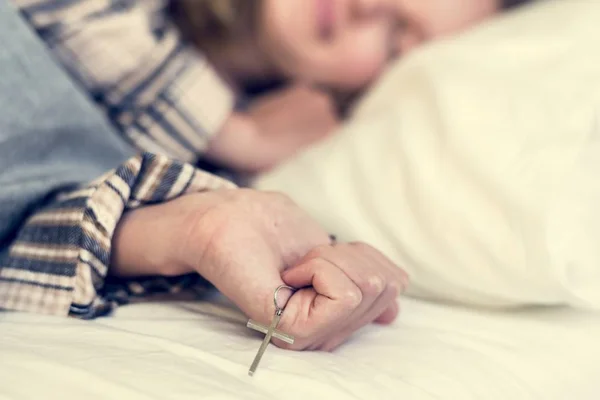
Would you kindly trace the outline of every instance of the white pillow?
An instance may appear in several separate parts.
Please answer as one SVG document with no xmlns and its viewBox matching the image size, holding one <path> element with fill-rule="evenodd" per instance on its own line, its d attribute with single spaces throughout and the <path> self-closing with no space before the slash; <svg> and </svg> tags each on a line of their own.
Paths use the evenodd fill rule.
<svg viewBox="0 0 600 400">
<path fill-rule="evenodd" d="M 254 182 L 254 188 L 285 192 L 341 239 L 367 241 L 380 249 L 412 275 L 411 295 L 479 306 L 507 307 L 534 304 L 600 308 L 600 124 L 596 124 L 600 107 L 600 0 L 558 0 L 542 2 L 513 14 L 502 16 L 456 38 L 427 46 L 392 66 L 358 109 L 352 120 L 335 136 Z"/>
</svg>

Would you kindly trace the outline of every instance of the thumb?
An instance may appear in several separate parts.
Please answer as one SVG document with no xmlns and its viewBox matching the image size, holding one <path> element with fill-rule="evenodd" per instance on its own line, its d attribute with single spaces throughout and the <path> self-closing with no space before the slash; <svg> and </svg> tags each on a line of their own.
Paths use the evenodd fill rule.
<svg viewBox="0 0 600 400">
<path fill-rule="evenodd" d="M 298 289 L 290 298 L 280 323 L 282 330 L 296 335 L 296 342 L 289 348 L 298 349 L 308 348 L 313 344 L 322 340 L 336 330 L 344 320 L 352 313 L 360 299 L 360 292 L 350 279 L 334 264 L 324 259 L 318 257 L 305 259 L 299 264 L 286 271 L 281 275 L 285 284 Z"/>
<path fill-rule="evenodd" d="M 287 285 L 298 288 L 307 287 L 312 287 L 320 295 L 332 300 L 342 300 L 347 301 L 349 297 L 360 297 L 360 291 L 356 286 L 343 271 L 330 261 L 323 258 L 317 257 L 305 261 L 285 271 L 282 275 L 282 279 Z"/>
<path fill-rule="evenodd" d="M 314 293 L 314 298 L 309 302 L 304 302 L 301 310 L 297 310 L 304 316 L 303 320 L 308 324 L 317 327 L 329 321 L 334 321 L 348 314 L 355 306 L 361 302 L 361 293 L 359 289 L 342 270 L 331 262 L 322 258 L 313 258 L 287 270 L 282 276 L 286 285 L 297 288 L 311 288 L 310 292 Z M 299 299 L 301 292 L 306 293 L 308 291 L 301 291 L 290 299 L 290 305 Z"/>
</svg>

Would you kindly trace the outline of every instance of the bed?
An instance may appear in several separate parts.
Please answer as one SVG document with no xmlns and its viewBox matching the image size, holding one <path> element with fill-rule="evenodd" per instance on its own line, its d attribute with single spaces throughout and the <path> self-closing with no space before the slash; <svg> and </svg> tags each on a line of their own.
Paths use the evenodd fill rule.
<svg viewBox="0 0 600 400">
<path fill-rule="evenodd" d="M 342 239 L 360 239 L 373 243 L 410 271 L 415 289 L 402 301 L 402 317 L 391 327 L 368 326 L 335 353 L 289 352 L 270 346 L 254 378 L 246 373 L 262 339 L 246 328 L 243 316 L 223 299 L 139 303 L 120 308 L 113 317 L 89 321 L 0 312 L 0 400 L 43 399 L 324 399 L 583 400 L 600 398 L 600 286 L 597 235 L 587 234 L 600 226 L 598 218 L 600 155 L 600 52 L 600 3 L 596 0 L 546 0 L 520 14 L 503 18 L 463 37 L 433 46 L 408 59 L 375 92 L 380 94 L 359 110 L 355 126 L 255 183 L 258 188 L 285 191 Z M 454 181 L 454 192 L 440 193 L 427 191 L 437 182 L 432 168 L 442 151 L 468 149 L 468 143 L 475 151 L 447 161 L 473 162 L 463 180 Z M 555 155 L 583 154 L 586 148 L 597 153 L 583 164 L 594 173 L 581 179 L 549 179 L 547 172 L 560 174 L 577 163 L 564 157 L 562 171 Z M 494 181 L 490 203 L 503 213 L 484 212 L 480 203 L 470 208 L 451 195 L 473 193 Z M 578 190 L 558 188 L 574 197 L 554 199 L 558 183 L 588 184 L 590 204 L 581 204 Z M 560 139 L 551 158 L 538 158 L 535 151 L 548 136 Z M 457 208 L 411 207 L 440 199 Z M 550 209 L 552 230 L 535 230 Z M 507 163 L 502 175 L 490 167 L 489 159 Z M 384 119 L 383 112 L 397 106 L 398 117 Z M 550 195 L 556 202 L 548 208 L 537 201 Z M 532 139 L 533 147 L 520 148 L 522 135 Z M 420 181 L 409 174 L 424 171 L 433 174 Z M 535 170 L 541 174 L 516 174 L 513 165 L 525 166 L 516 172 Z M 400 93 L 403 97 L 401 107 L 389 100 Z M 469 184 L 487 173 L 482 186 Z M 565 223 L 584 220 L 586 229 Z M 477 100 L 492 92 L 491 104 Z M 490 70 L 496 81 L 476 71 Z M 403 159 L 389 143 L 406 152 Z M 459 192 L 460 184 L 474 192 Z M 499 311 L 504 307 L 518 307 L 512 311 Z M 449 305 L 460 300 L 465 306 Z M 527 185 L 548 182 L 546 186 Z"/>
<path fill-rule="evenodd" d="M 246 373 L 261 339 L 245 329 L 243 316 L 224 301 L 177 302 L 136 304 L 120 309 L 114 317 L 91 322 L 11 313 L 0 314 L 0 399 L 15 400 L 51 398 L 72 399 L 328 399 L 478 399 L 520 400 L 531 399 L 597 399 L 600 392 L 600 316 L 563 309 L 541 309 L 507 313 L 478 311 L 413 300 L 404 299 L 402 317 L 391 327 L 368 326 L 351 341 L 334 353 L 297 353 L 270 346 L 254 378 Z"/>
</svg>

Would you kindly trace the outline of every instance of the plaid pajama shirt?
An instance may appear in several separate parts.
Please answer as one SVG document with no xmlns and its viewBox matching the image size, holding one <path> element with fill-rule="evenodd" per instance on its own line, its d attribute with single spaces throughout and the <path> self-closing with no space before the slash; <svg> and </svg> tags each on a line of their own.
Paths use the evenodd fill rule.
<svg viewBox="0 0 600 400">
<path fill-rule="evenodd" d="M 153 278 L 137 281 L 105 282 L 110 261 L 111 239 L 117 225 L 125 210 L 169 200 L 187 193 L 234 187 L 230 182 L 198 170 L 190 165 L 173 161 L 166 157 L 146 153 L 128 161 L 109 173 L 86 185 L 59 193 L 43 208 L 38 210 L 19 231 L 9 250 L 9 258 L 0 271 L 0 308 L 57 315 L 71 315 L 83 318 L 91 318 L 109 313 L 116 305 L 126 303 L 131 296 L 139 296 L 160 292 L 176 292 L 186 289 L 206 288 L 207 284 L 197 275 L 169 279 Z"/>
<path fill-rule="evenodd" d="M 141 154 L 88 184 L 62 190 L 51 197 L 20 228 L 10 246 L 7 257 L 0 260 L 0 308 L 4 309 L 91 318 L 106 314 L 132 297 L 159 292 L 175 292 L 206 287 L 206 283 L 197 275 L 174 278 L 151 278 L 135 281 L 107 281 L 112 236 L 121 217 L 126 210 L 171 199 L 186 193 L 236 187 L 232 183 L 199 170 L 190 165 L 198 159 L 208 142 L 232 110 L 233 95 L 203 58 L 180 41 L 176 31 L 162 17 L 162 0 L 12 0 L 15 5 L 82 89 L 89 93 L 119 131 Z"/>
<path fill-rule="evenodd" d="M 195 162 L 206 148 L 207 144 L 233 110 L 235 100 L 232 92 L 206 60 L 190 45 L 182 41 L 176 28 L 170 25 L 164 14 L 165 0 L 12 0 L 49 48 L 59 62 L 102 109 L 127 140 L 143 151 L 165 154 L 182 161 Z"/>
</svg>

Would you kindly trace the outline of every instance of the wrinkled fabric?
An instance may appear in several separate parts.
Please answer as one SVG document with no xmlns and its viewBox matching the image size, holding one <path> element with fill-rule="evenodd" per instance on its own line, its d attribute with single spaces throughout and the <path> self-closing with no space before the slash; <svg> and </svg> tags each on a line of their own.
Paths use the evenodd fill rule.
<svg viewBox="0 0 600 400">
<path fill-rule="evenodd" d="M 126 291 L 110 284 L 110 293 L 105 286 L 110 260 L 113 234 L 125 210 L 172 199 L 187 193 L 230 187 L 231 183 L 160 154 L 137 154 L 109 124 L 52 60 L 43 45 L 12 7 L 4 0 L 0 1 L 0 156 L 0 309 L 24 311 L 64 316 L 69 315 L 90 318 L 106 314 L 132 294 L 143 295 L 153 291 L 169 292 L 192 286 L 195 280 L 205 287 L 205 283 L 199 276 L 156 282 L 131 283 Z"/>
</svg>

